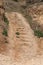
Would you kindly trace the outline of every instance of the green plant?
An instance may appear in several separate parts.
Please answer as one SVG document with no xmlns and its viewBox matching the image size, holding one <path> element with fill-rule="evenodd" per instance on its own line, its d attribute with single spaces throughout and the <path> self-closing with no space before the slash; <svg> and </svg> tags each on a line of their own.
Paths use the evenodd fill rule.
<svg viewBox="0 0 43 65">
<path fill-rule="evenodd" d="M 34 30 L 34 32 L 35 36 L 40 37 L 38 38 L 43 37 L 43 32 L 42 32 L 39 30 Z"/>
<path fill-rule="evenodd" d="M 2 33 L 3 35 L 8 36 L 7 31 L 5 28 Z"/>
<path fill-rule="evenodd" d="M 5 14 L 3 14 L 3 18 L 5 23 L 8 25 L 9 23 L 8 19 L 6 18 Z"/>
</svg>

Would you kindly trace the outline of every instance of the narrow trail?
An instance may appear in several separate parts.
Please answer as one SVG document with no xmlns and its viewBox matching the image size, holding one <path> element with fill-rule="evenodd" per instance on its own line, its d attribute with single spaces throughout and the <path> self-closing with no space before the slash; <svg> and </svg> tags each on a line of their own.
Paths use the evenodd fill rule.
<svg viewBox="0 0 43 65">
<path fill-rule="evenodd" d="M 8 18 L 9 22 L 9 28 L 8 33 L 9 39 L 8 37 L 9 42 L 8 47 L 9 51 L 8 55 L 12 56 L 12 58 L 15 58 L 13 59 L 18 60 L 23 59 L 21 60 L 25 59 L 25 60 L 33 57 L 36 56 L 37 52 L 37 41 L 33 33 L 32 29 L 31 29 L 29 24 L 28 24 L 26 19 L 20 14 L 15 12 L 11 12 L 13 13 L 8 14 L 10 13 L 6 13 L 6 17 Z"/>
<path fill-rule="evenodd" d="M 33 31 L 30 26 L 27 22 L 27 20 L 23 17 L 24 16 L 19 13 L 15 12 L 9 12 L 11 13 L 7 13 L 5 14 L 9 21 L 8 34 L 8 42 L 10 43 L 6 44 L 6 37 L 2 34 L 4 26 L 6 29 L 6 26 L 4 25 L 6 25 L 2 19 L 1 18 L 1 14 L 0 17 L 0 64 L 3 65 L 37 65 L 35 64 L 39 65 L 43 65 L 43 54 L 42 50 L 43 52 L 43 39 L 40 39 L 39 42 L 39 51 L 40 53 L 39 52 L 40 56 L 36 54 L 38 54 L 38 45 L 37 40 L 34 35 Z M 6 0 L 7 3 L 5 4 L 7 4 L 6 9 L 7 11 L 7 9 L 11 8 L 9 11 L 13 8 L 11 7 L 15 8 L 17 7 L 17 11 L 19 6 L 18 4 L 16 7 L 12 7 L 14 6 L 18 3 L 15 3 L 15 4 L 10 0 L 7 2 L 8 1 Z M 3 0 L 0 0 L 0 2 L 3 2 Z M 11 6 L 12 2 L 14 4 Z M 1 10 L 0 10 L 1 13 L 3 11 Z M 40 54 L 41 53 L 42 53 L 42 55 Z M 10 3 L 10 7 L 9 5 Z M 42 19 L 43 20 L 42 18 L 39 19 Z M 40 43 L 41 41 L 41 45 Z M 8 5 L 8 8 L 7 7 Z"/>
<path fill-rule="evenodd" d="M 8 34 L 8 39 L 9 43 L 7 45 L 7 53 L 6 51 L 7 55 L 4 55 L 0 53 L 0 64 L 3 65 L 37 65 L 35 64 L 39 65 L 43 65 L 43 57 L 42 56 L 38 56 L 37 53 L 37 47 L 38 49 L 37 45 L 38 47 L 37 43 L 37 39 L 36 39 L 30 26 L 27 22 L 27 20 L 23 17 L 24 16 L 19 13 L 13 12 L 9 12 L 11 13 L 7 13 L 5 14 L 9 21 L 9 25 Z"/>
</svg>

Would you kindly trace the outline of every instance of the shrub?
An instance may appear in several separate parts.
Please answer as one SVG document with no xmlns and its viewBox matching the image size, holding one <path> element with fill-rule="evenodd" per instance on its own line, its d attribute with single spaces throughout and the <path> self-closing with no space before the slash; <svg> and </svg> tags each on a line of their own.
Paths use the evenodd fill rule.
<svg viewBox="0 0 43 65">
<path fill-rule="evenodd" d="M 3 35 L 8 36 L 7 31 L 5 28 L 2 33 Z"/>
<path fill-rule="evenodd" d="M 3 18 L 5 23 L 8 25 L 9 23 L 8 19 L 6 18 L 5 14 L 3 14 Z"/>
<path fill-rule="evenodd" d="M 43 32 L 42 32 L 39 30 L 35 30 L 34 32 L 35 36 L 40 37 L 38 38 L 43 37 Z"/>
</svg>

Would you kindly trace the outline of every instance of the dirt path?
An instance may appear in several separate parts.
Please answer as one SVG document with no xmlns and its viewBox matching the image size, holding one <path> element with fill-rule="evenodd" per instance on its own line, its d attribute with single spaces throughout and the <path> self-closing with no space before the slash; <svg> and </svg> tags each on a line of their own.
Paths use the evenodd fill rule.
<svg viewBox="0 0 43 65">
<path fill-rule="evenodd" d="M 37 50 L 38 46 L 37 48 L 38 44 L 37 46 L 37 40 L 34 35 L 32 29 L 31 29 L 29 24 L 28 24 L 26 19 L 23 17 L 24 16 L 19 13 L 13 12 L 10 13 L 7 13 L 5 14 L 9 21 L 9 25 L 8 34 L 9 37 L 8 38 L 9 43 L 7 45 L 7 50 L 8 48 L 7 55 L 6 56 L 1 54 L 0 55 L 0 62 L 1 60 L 0 64 L 3 65 L 37 65 L 35 64 L 39 65 L 43 65 L 43 61 L 42 63 L 43 59 L 43 57 L 38 55 L 37 54 Z"/>
<path fill-rule="evenodd" d="M 24 57 L 24 59 L 28 58 L 27 59 L 31 58 L 35 56 L 37 51 L 37 43 L 34 35 L 32 30 L 26 21 L 26 19 L 20 14 L 15 12 L 15 14 L 13 11 L 12 13 L 8 14 L 10 13 L 6 14 L 6 15 L 9 21 L 9 29 L 8 33 L 9 37 L 9 41 L 8 48 L 10 48 L 9 51 L 9 55 L 13 56 L 13 58 L 17 60 L 22 59 L 22 61 Z M 13 51 L 12 52 L 12 50 L 13 50 Z M 27 58 L 27 56 L 28 56 L 28 57 Z"/>
</svg>

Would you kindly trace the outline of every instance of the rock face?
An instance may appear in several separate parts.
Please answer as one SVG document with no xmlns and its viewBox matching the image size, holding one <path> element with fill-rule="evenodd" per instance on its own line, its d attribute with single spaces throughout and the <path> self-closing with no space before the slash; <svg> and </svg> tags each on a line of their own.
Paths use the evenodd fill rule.
<svg viewBox="0 0 43 65">
<path fill-rule="evenodd" d="M 19 4 L 22 5 L 26 6 L 26 0 L 18 0 Z"/>
<path fill-rule="evenodd" d="M 36 28 L 41 31 L 43 32 L 43 4 L 39 4 L 37 7 L 37 4 L 34 5 L 29 8 L 29 6 L 27 10 L 29 12 L 27 14 L 31 16 L 32 19 L 34 24 L 30 25 L 32 26 L 32 29 L 36 30 Z"/>
<path fill-rule="evenodd" d="M 41 0 L 15 0 L 13 1 L 19 2 L 20 5 L 22 5 L 26 6 L 27 3 L 35 3 L 43 1 Z"/>
</svg>

